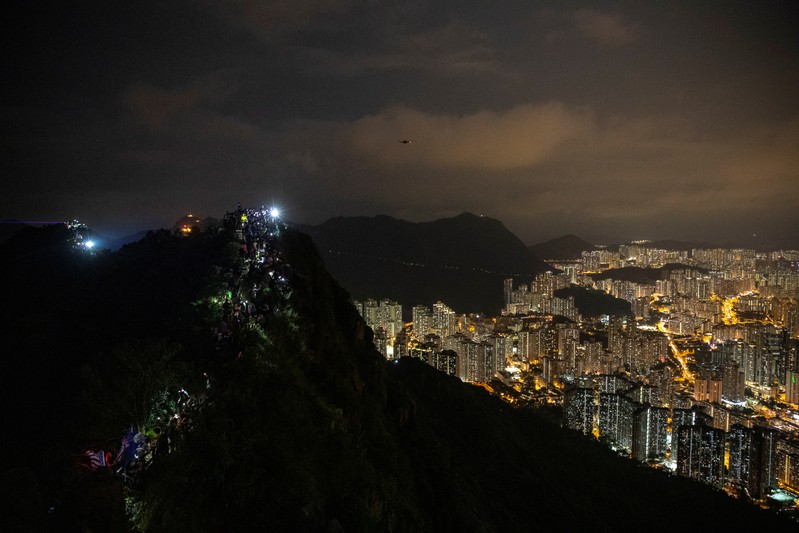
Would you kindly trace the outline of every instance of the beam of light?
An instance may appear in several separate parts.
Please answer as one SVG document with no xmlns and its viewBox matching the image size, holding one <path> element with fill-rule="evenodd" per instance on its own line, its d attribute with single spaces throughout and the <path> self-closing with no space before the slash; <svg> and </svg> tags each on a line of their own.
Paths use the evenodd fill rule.
<svg viewBox="0 0 799 533">
<path fill-rule="evenodd" d="M 269 214 L 271 218 L 275 219 L 279 218 L 280 214 L 279 208 L 273 207 L 271 208 L 270 209 Z"/>
<path fill-rule="evenodd" d="M 91 249 L 95 246 L 96 243 L 94 241 L 90 240 L 89 240 L 85 242 L 84 245 L 86 248 Z"/>
</svg>

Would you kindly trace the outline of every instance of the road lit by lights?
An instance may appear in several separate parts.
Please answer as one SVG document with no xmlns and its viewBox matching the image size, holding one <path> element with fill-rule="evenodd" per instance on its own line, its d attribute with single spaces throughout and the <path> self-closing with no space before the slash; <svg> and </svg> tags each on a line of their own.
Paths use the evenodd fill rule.
<svg viewBox="0 0 799 533">
<path fill-rule="evenodd" d="M 675 359 L 676 359 L 680 366 L 682 374 L 682 378 L 689 382 L 693 382 L 694 378 L 693 373 L 690 372 L 687 365 L 687 357 L 694 352 L 691 350 L 681 350 L 678 348 L 669 331 L 666 327 L 664 321 L 661 320 L 657 326 L 658 330 L 666 336 Z"/>
</svg>

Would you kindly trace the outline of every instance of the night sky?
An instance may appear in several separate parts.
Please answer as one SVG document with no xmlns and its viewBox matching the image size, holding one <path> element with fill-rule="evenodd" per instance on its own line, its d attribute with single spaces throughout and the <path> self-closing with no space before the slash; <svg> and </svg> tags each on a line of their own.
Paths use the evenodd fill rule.
<svg viewBox="0 0 799 533">
<path fill-rule="evenodd" d="M 756 239 L 799 248 L 799 3 L 764 1 L 605 2 L 441 1 L 364 2 L 315 0 L 130 2 L 19 2 L 3 16 L 2 179 L 0 186 L 0 219 L 45 220 L 78 219 L 110 237 L 173 224 L 181 215 L 220 216 L 236 206 L 280 205 L 289 220 L 317 225 L 332 216 L 386 214 L 414 221 L 427 221 L 468 211 L 498 218 L 528 245 L 571 232 L 599 243 L 643 238 L 750 243 Z"/>
</svg>

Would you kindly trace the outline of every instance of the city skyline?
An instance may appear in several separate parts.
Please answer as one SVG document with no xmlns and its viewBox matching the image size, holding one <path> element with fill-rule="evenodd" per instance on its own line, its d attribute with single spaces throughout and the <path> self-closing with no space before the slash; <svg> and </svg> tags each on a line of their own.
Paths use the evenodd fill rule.
<svg viewBox="0 0 799 533">
<path fill-rule="evenodd" d="M 251 2 L 216 4 L 185 1 L 167 7 L 155 2 L 109 8 L 100 4 L 17 6 L 7 24 L 30 29 L 23 38 L 8 30 L 4 66 L 10 81 L 2 102 L 6 137 L 0 219 L 81 220 L 100 233 L 119 236 L 150 228 L 168 227 L 182 215 L 220 216 L 234 202 L 282 206 L 287 220 L 317 225 L 330 217 L 385 214 L 419 223 L 468 211 L 499 219 L 527 245 L 572 233 L 597 243 L 660 239 L 797 247 L 799 112 L 795 4 L 734 2 L 650 4 L 573 2 L 559 5 L 506 2 L 499 7 L 476 2 L 449 3 Z"/>
<path fill-rule="evenodd" d="M 669 251 L 637 245 L 622 247 L 618 253 L 605 250 L 586 251 L 559 273 L 542 272 L 530 283 L 506 278 L 503 289 L 505 304 L 500 315 L 456 311 L 440 300 L 433 307 L 413 304 L 411 322 L 402 322 L 403 302 L 382 298 L 352 302 L 374 333 L 373 344 L 384 357 L 395 362 L 404 357 L 415 358 L 447 374 L 484 388 L 514 406 L 562 405 L 562 425 L 602 443 L 621 455 L 714 486 L 734 497 L 762 503 L 768 499 L 795 503 L 799 477 L 797 356 L 799 327 L 796 296 L 799 279 L 796 269 L 799 252 L 758 253 L 742 250 Z M 590 307 L 588 300 L 578 301 L 568 286 L 626 301 L 627 309 Z M 652 277 L 630 281 L 622 272 L 630 263 L 655 268 Z M 659 270 L 669 264 L 675 268 Z"/>
</svg>

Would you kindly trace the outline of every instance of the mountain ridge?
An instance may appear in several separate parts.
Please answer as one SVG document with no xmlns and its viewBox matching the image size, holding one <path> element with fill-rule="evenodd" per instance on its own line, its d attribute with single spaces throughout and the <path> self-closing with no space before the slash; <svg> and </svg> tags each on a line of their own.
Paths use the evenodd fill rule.
<svg viewBox="0 0 799 533">
<path fill-rule="evenodd" d="M 541 257 L 546 260 L 573 260 L 580 259 L 582 252 L 595 249 L 594 245 L 573 234 L 568 234 L 563 236 L 540 243 L 528 246 L 529 248 L 536 256 Z"/>
<path fill-rule="evenodd" d="M 462 312 L 498 312 L 502 305 L 502 281 L 509 277 L 528 280 L 551 267 L 530 253 L 526 246 L 498 220 L 466 212 L 454 217 L 416 223 L 383 215 L 372 217 L 335 217 L 317 226 L 294 225 L 311 236 L 331 274 L 356 298 L 391 298 L 409 307 L 418 304 L 431 305 L 439 300 Z"/>
</svg>

